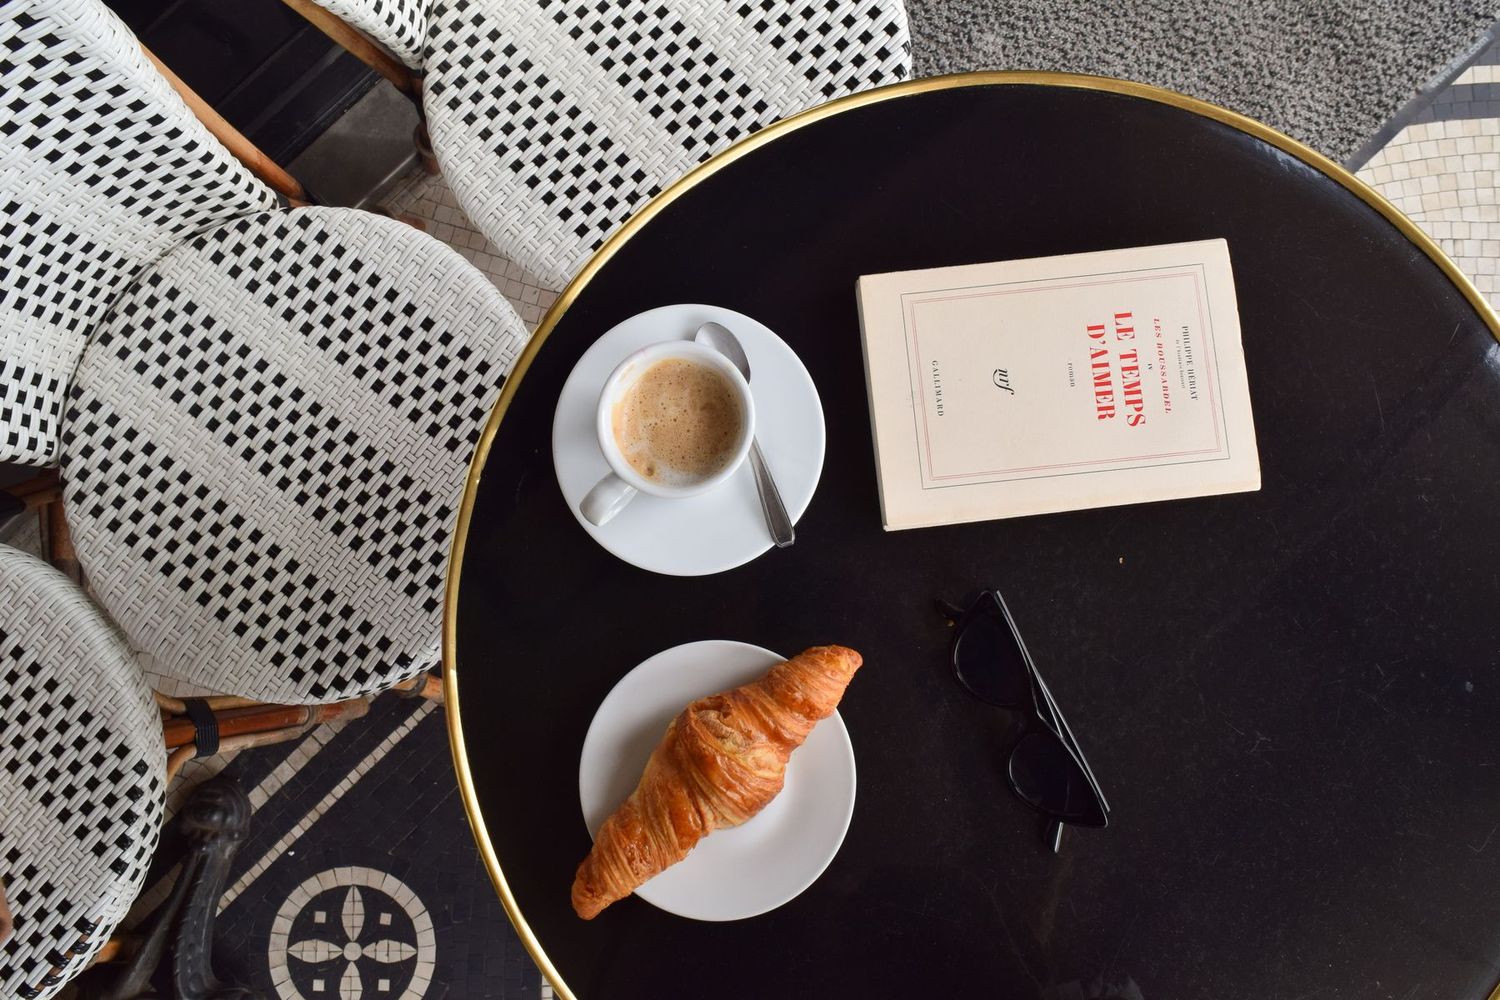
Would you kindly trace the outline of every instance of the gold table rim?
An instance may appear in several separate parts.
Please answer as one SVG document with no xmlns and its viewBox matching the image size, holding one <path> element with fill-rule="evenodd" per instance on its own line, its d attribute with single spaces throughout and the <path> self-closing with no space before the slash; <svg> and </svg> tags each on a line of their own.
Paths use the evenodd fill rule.
<svg viewBox="0 0 1500 1000">
<path fill-rule="evenodd" d="M 1439 267 L 1475 309 L 1495 337 L 1500 342 L 1500 319 L 1480 292 L 1435 241 L 1390 202 L 1341 165 L 1264 123 L 1211 103 L 1152 85 L 1108 77 L 1037 71 L 992 71 L 955 74 L 911 80 L 850 95 L 791 116 L 743 139 L 698 166 L 661 191 L 600 247 L 553 303 L 515 364 L 487 421 L 468 468 L 452 544 L 446 582 L 442 637 L 443 684 L 449 739 L 465 811 L 493 885 L 524 946 L 560 999 L 577 1000 L 525 919 L 503 873 L 478 804 L 463 737 L 458 684 L 456 637 L 459 587 L 468 532 L 477 491 L 492 443 L 518 386 L 547 337 L 592 278 L 627 241 L 676 198 L 727 165 L 793 131 L 841 113 L 888 100 L 947 89 L 1004 85 L 1030 85 L 1101 91 L 1153 101 L 1209 118 L 1265 141 L 1328 176 L 1380 213 Z M 1500 985 L 1490 999 L 1500 1000 Z"/>
</svg>

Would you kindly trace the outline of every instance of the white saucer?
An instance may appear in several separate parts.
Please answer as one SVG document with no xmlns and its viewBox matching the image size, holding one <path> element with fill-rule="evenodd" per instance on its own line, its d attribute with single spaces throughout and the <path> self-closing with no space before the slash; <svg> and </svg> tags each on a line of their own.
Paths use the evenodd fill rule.
<svg viewBox="0 0 1500 1000">
<path fill-rule="evenodd" d="M 630 317 L 601 336 L 583 355 L 562 387 L 552 424 L 554 468 L 565 500 L 582 527 L 613 555 L 641 568 L 668 575 L 691 576 L 719 573 L 749 562 L 772 546 L 748 461 L 723 485 L 702 496 L 674 501 L 641 494 L 603 528 L 592 525 L 577 510 L 582 497 L 610 470 L 599 448 L 594 416 L 603 382 L 622 359 L 638 348 L 669 339 L 690 339 L 705 321 L 723 324 L 741 341 L 751 366 L 751 391 L 756 403 L 757 438 L 794 524 L 812 499 L 822 468 L 825 445 L 824 419 L 816 387 L 796 354 L 768 327 L 738 312 L 709 305 L 682 304 L 661 307 Z"/>
<path fill-rule="evenodd" d="M 855 762 L 847 730 L 837 712 L 818 723 L 789 760 L 783 791 L 757 815 L 738 827 L 716 830 L 699 842 L 686 858 L 637 889 L 635 894 L 663 910 L 692 919 L 722 921 L 751 917 L 781 906 L 803 892 L 826 869 L 841 845 L 851 820 L 855 796 Z M 633 792 L 648 760 L 670 722 L 691 701 L 756 679 L 785 658 L 759 647 L 727 640 L 708 640 L 676 646 L 647 659 L 619 681 L 597 710 L 584 742 L 579 773 L 580 801 L 591 838 L 610 813 Z"/>
</svg>

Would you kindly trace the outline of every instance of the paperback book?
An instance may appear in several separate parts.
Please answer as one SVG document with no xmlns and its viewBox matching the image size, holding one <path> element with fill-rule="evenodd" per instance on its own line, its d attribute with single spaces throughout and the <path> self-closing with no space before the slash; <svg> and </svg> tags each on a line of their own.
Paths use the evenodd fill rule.
<svg viewBox="0 0 1500 1000">
<path fill-rule="evenodd" d="M 863 276 L 857 290 L 884 526 L 889 530 L 1253 490 L 1260 488 L 1258 456 L 1228 247 L 1224 239 Z"/>
</svg>

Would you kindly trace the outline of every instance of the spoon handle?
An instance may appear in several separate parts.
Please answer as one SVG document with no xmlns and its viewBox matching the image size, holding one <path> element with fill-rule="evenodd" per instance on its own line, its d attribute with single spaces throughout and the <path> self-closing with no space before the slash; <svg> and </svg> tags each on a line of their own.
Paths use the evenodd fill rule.
<svg viewBox="0 0 1500 1000">
<path fill-rule="evenodd" d="M 757 441 L 753 440 L 750 452 L 750 459 L 756 485 L 771 536 L 777 548 L 789 546 L 795 542 L 795 531 L 778 489 L 767 466 Z"/>
</svg>

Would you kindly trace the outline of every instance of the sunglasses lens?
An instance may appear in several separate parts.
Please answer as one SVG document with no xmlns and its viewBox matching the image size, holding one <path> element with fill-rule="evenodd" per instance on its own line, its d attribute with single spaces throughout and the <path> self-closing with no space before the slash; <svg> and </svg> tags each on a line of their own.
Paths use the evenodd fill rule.
<svg viewBox="0 0 1500 1000">
<path fill-rule="evenodd" d="M 953 654 L 955 669 L 961 682 L 977 697 L 996 706 L 1013 707 L 1029 704 L 1031 700 L 1029 677 L 1021 652 L 1013 635 L 997 614 L 972 615 L 958 638 Z"/>
<path fill-rule="evenodd" d="M 1050 731 L 1036 730 L 1025 735 L 1014 748 L 1009 763 L 1009 773 L 1012 786 L 1021 798 L 1038 810 L 1071 823 L 1088 826 L 1104 826 L 1108 823 L 1102 807 L 1079 764 L 1057 736 Z"/>
</svg>

